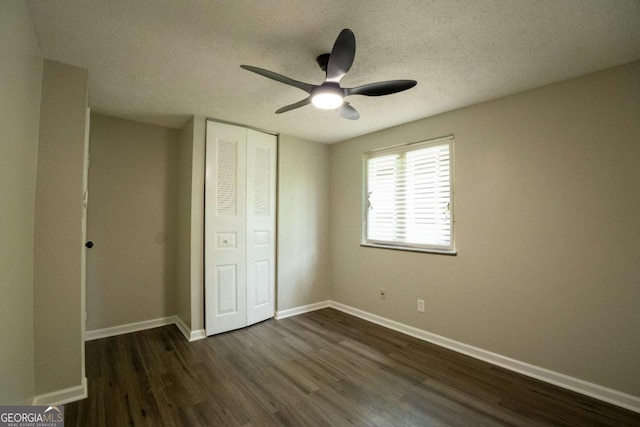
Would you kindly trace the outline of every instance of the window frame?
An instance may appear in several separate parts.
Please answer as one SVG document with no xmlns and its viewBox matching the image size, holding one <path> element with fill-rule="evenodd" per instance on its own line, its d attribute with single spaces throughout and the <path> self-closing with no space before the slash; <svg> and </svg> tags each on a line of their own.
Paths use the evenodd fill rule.
<svg viewBox="0 0 640 427">
<path fill-rule="evenodd" d="M 360 246 L 365 247 L 397 250 L 446 255 L 457 255 L 455 235 L 455 190 L 454 147 L 455 147 L 453 134 L 441 137 L 385 147 L 368 151 L 362 154 L 362 196 L 361 241 Z M 386 154 L 403 153 L 439 145 L 449 145 L 449 157 L 450 179 L 449 186 L 450 198 L 449 203 L 450 225 L 450 246 L 415 244 L 404 242 L 393 242 L 370 239 L 367 238 L 368 220 L 368 188 L 369 184 L 368 179 L 368 160 L 373 157 L 378 157 Z"/>
</svg>

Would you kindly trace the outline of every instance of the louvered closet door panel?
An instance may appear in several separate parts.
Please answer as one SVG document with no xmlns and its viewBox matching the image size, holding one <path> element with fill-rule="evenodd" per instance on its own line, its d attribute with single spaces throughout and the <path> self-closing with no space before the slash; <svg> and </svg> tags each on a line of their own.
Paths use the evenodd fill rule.
<svg viewBox="0 0 640 427">
<path fill-rule="evenodd" d="M 251 130 L 247 130 L 247 137 L 247 314 L 247 324 L 250 325 L 265 320 L 274 316 L 275 308 L 275 261 L 276 163 L 277 140 L 275 136 Z"/>
<path fill-rule="evenodd" d="M 246 129 L 239 127 L 208 121 L 206 142 L 205 223 L 205 292 L 206 334 L 211 335 L 246 326 L 246 187 Z"/>
</svg>

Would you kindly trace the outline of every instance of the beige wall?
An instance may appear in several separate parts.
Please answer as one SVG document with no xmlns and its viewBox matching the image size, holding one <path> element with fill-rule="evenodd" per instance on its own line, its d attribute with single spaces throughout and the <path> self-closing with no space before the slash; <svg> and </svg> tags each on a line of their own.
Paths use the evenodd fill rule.
<svg viewBox="0 0 640 427">
<path fill-rule="evenodd" d="M 640 155 L 640 63 L 635 63 L 396 127 L 331 146 L 331 227 L 332 299 L 351 306 L 502 355 L 635 395 L 640 396 Z M 457 257 L 360 247 L 363 152 L 376 148 L 448 135 L 455 134 L 455 183 Z M 417 313 L 416 299 L 426 299 L 426 313 Z M 378 289 L 387 289 L 387 300 L 378 299 Z"/>
<path fill-rule="evenodd" d="M 192 331 L 204 330 L 204 201 L 205 163 L 205 143 L 206 117 L 196 115 L 194 118 L 192 164 L 191 211 L 191 327 Z"/>
<path fill-rule="evenodd" d="M 34 270 L 34 343 L 35 391 L 37 395 L 81 385 L 83 378 L 82 346 L 83 342 L 82 319 L 81 255 L 83 250 L 82 236 L 84 155 L 88 78 L 88 70 L 52 61 L 44 60 L 40 117 L 35 208 Z"/>
<path fill-rule="evenodd" d="M 87 330 L 94 330 L 175 315 L 177 215 L 177 182 L 179 135 L 177 130 L 92 114 L 90 138 L 89 199 L 87 237 L 96 245 L 87 252 Z"/>
<path fill-rule="evenodd" d="M 279 140 L 278 209 L 278 245 L 277 310 L 280 311 L 300 306 L 328 300 L 329 294 L 329 146 L 281 134 Z"/>
<path fill-rule="evenodd" d="M 37 148 L 43 61 L 25 2 L 0 2 L 0 94 L 0 179 L 0 301 L 0 312 L 2 316 L 0 323 L 0 341 L 2 345 L 0 352 L 0 405 L 30 403 L 34 394 L 33 349 L 33 238 Z"/>
<path fill-rule="evenodd" d="M 192 117 L 183 127 L 180 131 L 179 140 L 179 149 L 177 179 L 177 240 L 175 305 L 176 313 L 187 326 L 191 328 L 191 224 L 192 182 L 193 150 L 194 118 Z"/>
<path fill-rule="evenodd" d="M 203 240 L 204 230 L 204 211 L 205 139 L 206 120 L 204 116 L 194 116 L 188 120 L 180 131 L 179 141 L 178 188 L 178 239 L 176 305 L 177 314 L 186 325 L 193 331 L 199 331 L 204 329 L 204 280 L 203 274 L 204 264 Z"/>
</svg>

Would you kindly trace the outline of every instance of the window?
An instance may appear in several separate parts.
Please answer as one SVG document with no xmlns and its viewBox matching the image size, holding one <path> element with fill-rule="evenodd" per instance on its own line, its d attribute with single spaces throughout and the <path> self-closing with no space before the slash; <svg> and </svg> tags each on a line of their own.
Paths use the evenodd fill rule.
<svg viewBox="0 0 640 427">
<path fill-rule="evenodd" d="M 369 246 L 442 253 L 454 254 L 452 157 L 453 137 L 446 137 L 433 140 L 378 150 L 365 154 L 365 183 L 364 202 L 363 245 Z"/>
</svg>

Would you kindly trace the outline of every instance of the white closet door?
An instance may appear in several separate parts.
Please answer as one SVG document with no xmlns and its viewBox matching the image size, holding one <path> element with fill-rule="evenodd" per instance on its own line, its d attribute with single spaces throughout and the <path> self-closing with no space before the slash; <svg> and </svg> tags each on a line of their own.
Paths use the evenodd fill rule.
<svg viewBox="0 0 640 427">
<path fill-rule="evenodd" d="M 246 295 L 246 132 L 245 128 L 207 121 L 206 155 L 205 212 L 205 296 L 206 330 L 207 336 L 247 326 Z"/>
<path fill-rule="evenodd" d="M 247 326 L 273 317 L 275 310 L 275 259 L 276 157 L 277 145 L 276 136 L 248 129 L 247 134 L 247 310 Z"/>
</svg>

